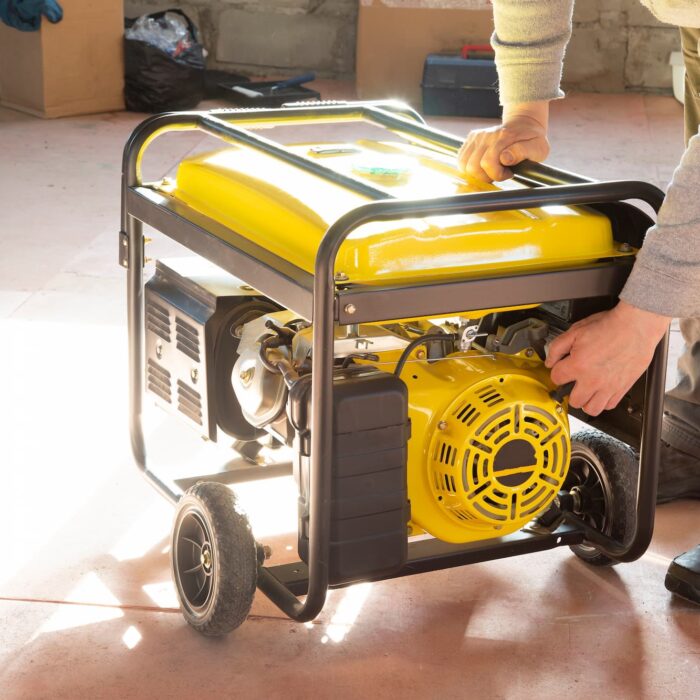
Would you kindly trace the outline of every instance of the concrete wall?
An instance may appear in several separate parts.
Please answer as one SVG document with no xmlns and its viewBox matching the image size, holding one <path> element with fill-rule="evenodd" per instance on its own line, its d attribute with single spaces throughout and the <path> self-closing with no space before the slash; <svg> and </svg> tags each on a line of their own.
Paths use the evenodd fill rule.
<svg viewBox="0 0 700 700">
<path fill-rule="evenodd" d="M 258 74 L 292 74 L 313 68 L 321 77 L 351 77 L 354 73 L 356 30 L 358 0 L 125 0 L 125 13 L 131 16 L 175 6 L 182 7 L 199 25 L 209 52 L 209 66 Z M 574 34 L 568 51 L 565 72 L 565 85 L 573 89 L 609 92 L 632 90 L 669 91 L 671 86 L 671 73 L 668 63 L 669 53 L 680 45 L 676 28 L 661 25 L 637 0 L 579 0 L 576 4 Z"/>
<path fill-rule="evenodd" d="M 171 7 L 180 7 L 191 16 L 201 30 L 209 54 L 208 66 L 238 71 L 253 75 L 276 74 L 282 75 L 315 70 L 320 77 L 348 78 L 354 76 L 356 31 L 358 0 L 125 0 L 125 14 L 130 17 Z"/>
<path fill-rule="evenodd" d="M 603 92 L 621 92 L 627 90 L 669 91 L 672 84 L 671 72 L 668 62 L 671 51 L 678 50 L 680 45 L 678 29 L 661 24 L 638 0 L 577 0 L 574 18 L 574 32 L 567 53 L 564 78 L 565 86 L 576 89 Z"/>
</svg>

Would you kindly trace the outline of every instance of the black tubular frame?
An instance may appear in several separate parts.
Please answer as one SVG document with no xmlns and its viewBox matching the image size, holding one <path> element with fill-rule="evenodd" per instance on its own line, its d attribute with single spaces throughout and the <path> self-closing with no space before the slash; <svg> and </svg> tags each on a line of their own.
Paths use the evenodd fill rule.
<svg viewBox="0 0 700 700">
<path fill-rule="evenodd" d="M 318 162 L 295 153 L 235 123 L 285 125 L 291 122 L 367 121 L 397 132 L 407 139 L 455 155 L 462 139 L 428 127 L 419 115 L 402 104 L 388 103 L 340 103 L 292 106 L 281 109 L 223 110 L 156 115 L 143 122 L 133 133 L 124 150 L 120 257 L 128 266 L 129 400 L 131 446 L 138 468 L 166 498 L 177 503 L 183 492 L 148 469 L 142 422 L 144 382 L 144 222 L 234 274 L 274 300 L 313 321 L 312 392 L 309 547 L 308 574 L 292 583 L 282 567 L 260 567 L 258 587 L 291 617 L 299 621 L 312 620 L 322 609 L 329 586 L 328 573 L 330 507 L 330 465 L 332 450 L 332 388 L 334 325 L 450 313 L 472 308 L 493 308 L 618 294 L 632 266 L 630 257 L 569 269 L 407 286 L 377 287 L 336 287 L 334 268 L 339 247 L 352 231 L 369 222 L 439 215 L 495 212 L 559 204 L 586 205 L 641 199 L 658 212 L 664 193 L 648 183 L 633 181 L 597 182 L 543 165 L 527 163 L 516 168 L 516 180 L 531 187 L 409 201 L 399 200 L 354 178 L 337 173 Z M 177 130 L 199 130 L 223 140 L 261 151 L 366 197 L 370 201 L 346 213 L 328 229 L 318 249 L 313 277 L 245 238 L 142 183 L 140 164 L 143 152 L 158 134 Z M 659 344 L 646 374 L 635 533 L 629 542 L 621 543 L 592 529 L 574 515 L 567 515 L 568 524 L 550 535 L 531 535 L 521 532 L 507 538 L 460 547 L 414 543 L 413 554 L 398 576 L 571 544 L 589 542 L 617 561 L 634 561 L 647 550 L 653 530 L 668 335 Z M 307 594 L 304 602 L 297 598 L 299 592 Z M 226 231 L 226 240 L 216 233 Z"/>
</svg>

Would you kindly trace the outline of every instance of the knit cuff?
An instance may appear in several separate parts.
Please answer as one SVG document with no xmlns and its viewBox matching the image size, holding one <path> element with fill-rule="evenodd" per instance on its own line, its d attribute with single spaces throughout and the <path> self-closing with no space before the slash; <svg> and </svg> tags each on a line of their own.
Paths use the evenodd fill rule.
<svg viewBox="0 0 700 700">
<path fill-rule="evenodd" d="M 560 89 L 561 69 L 561 62 L 541 63 L 533 63 L 523 62 L 516 64 L 498 64 L 499 80 L 499 98 L 502 105 L 558 99 L 564 97 L 564 92 Z"/>
<path fill-rule="evenodd" d="M 700 316 L 700 286 L 698 282 L 685 280 L 654 269 L 637 260 L 623 290 L 620 295 L 620 299 L 636 307 L 661 315 L 677 318 L 690 318 Z"/>
</svg>

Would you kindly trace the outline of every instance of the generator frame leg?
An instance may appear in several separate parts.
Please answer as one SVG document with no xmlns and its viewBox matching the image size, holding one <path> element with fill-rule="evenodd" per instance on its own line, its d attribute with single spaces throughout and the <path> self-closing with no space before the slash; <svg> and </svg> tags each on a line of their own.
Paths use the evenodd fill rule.
<svg viewBox="0 0 700 700">
<path fill-rule="evenodd" d="M 211 113 L 182 113 L 153 116 L 138 127 L 124 149 L 121 242 L 126 241 L 128 274 L 129 398 L 131 444 L 137 466 L 148 480 L 169 500 L 176 503 L 183 493 L 149 470 L 142 421 L 144 381 L 144 338 L 143 221 L 152 210 L 162 217 L 168 213 L 166 208 L 143 197 L 140 164 L 143 151 L 156 136 L 167 131 L 199 129 L 211 135 L 259 150 L 376 200 L 348 212 L 327 230 L 317 253 L 311 298 L 304 297 L 313 311 L 312 402 L 309 508 L 309 560 L 305 602 L 275 574 L 275 568 L 260 567 L 257 586 L 294 620 L 307 621 L 316 617 L 323 607 L 329 586 L 328 566 L 331 499 L 331 481 L 334 325 L 352 317 L 355 308 L 334 284 L 334 265 L 340 246 L 350 233 L 365 223 L 452 214 L 472 214 L 555 205 L 581 205 L 641 199 L 658 211 L 664 194 L 654 186 L 641 182 L 595 182 L 544 166 L 525 164 L 518 169 L 520 181 L 536 185 L 531 189 L 485 192 L 422 200 L 400 201 L 289 151 L 234 124 L 259 117 L 279 117 L 280 110 L 233 110 Z M 409 562 L 405 573 L 414 573 L 517 554 L 585 540 L 615 560 L 631 561 L 641 556 L 649 544 L 653 530 L 667 339 L 667 335 L 659 344 L 646 377 L 636 530 L 631 541 L 623 544 L 597 532 L 573 516 L 567 516 L 574 527 L 562 535 L 533 536 L 512 546 L 506 539 L 482 544 L 476 553 L 473 546 L 443 549 L 438 542 L 421 548 L 420 564 Z M 511 303 L 525 303 L 587 296 L 617 294 L 631 265 L 623 261 L 562 271 L 559 275 L 541 272 L 498 278 L 500 298 L 512 297 Z M 281 112 L 308 119 L 353 115 L 389 127 L 407 136 L 456 152 L 462 141 L 426 126 L 413 115 L 362 103 L 349 105 L 293 108 Z M 446 312 L 449 305 L 459 303 L 461 309 L 484 307 L 483 284 L 495 281 L 478 279 L 423 286 L 418 290 L 423 312 L 429 308 Z M 179 214 L 169 219 L 174 229 L 160 231 L 216 262 L 218 253 L 243 254 Z M 410 301 L 417 299 L 416 288 L 380 288 L 363 294 L 372 299 L 373 321 L 389 320 L 402 303 L 405 314 L 415 313 Z M 264 266 L 267 286 L 290 290 L 295 283 L 284 270 Z M 132 201 L 139 204 L 140 220 L 129 207 Z M 310 290 L 296 286 L 300 298 Z"/>
<path fill-rule="evenodd" d="M 173 503 L 177 503 L 183 492 L 166 483 L 157 475 L 148 469 L 142 419 L 144 388 L 144 283 L 143 278 L 144 256 L 144 242 L 142 222 L 125 213 L 128 269 L 127 274 L 127 290 L 128 308 L 127 321 L 129 341 L 129 401 L 130 435 L 132 451 L 136 464 L 143 474 L 157 489 L 160 493 Z"/>
</svg>

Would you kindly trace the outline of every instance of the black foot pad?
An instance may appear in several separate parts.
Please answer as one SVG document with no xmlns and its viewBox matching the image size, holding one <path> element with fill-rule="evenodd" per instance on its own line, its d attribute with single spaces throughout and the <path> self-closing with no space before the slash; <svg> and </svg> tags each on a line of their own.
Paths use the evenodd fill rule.
<svg viewBox="0 0 700 700">
<path fill-rule="evenodd" d="M 675 558 L 669 567 L 665 581 L 666 588 L 673 593 L 693 603 L 700 604 L 700 544 L 694 548 Z"/>
</svg>

